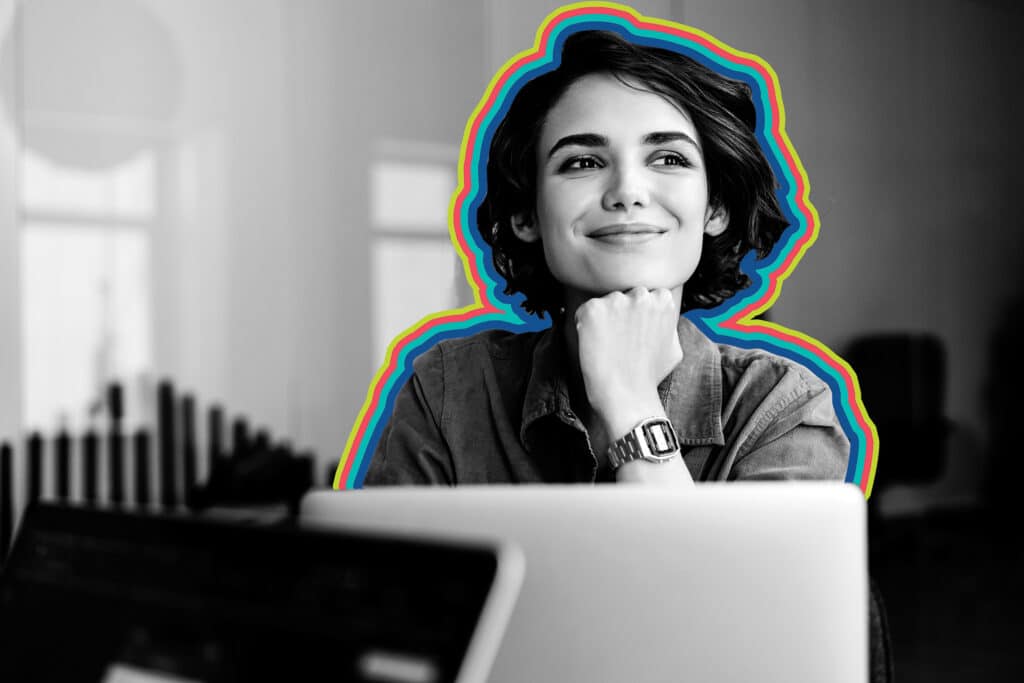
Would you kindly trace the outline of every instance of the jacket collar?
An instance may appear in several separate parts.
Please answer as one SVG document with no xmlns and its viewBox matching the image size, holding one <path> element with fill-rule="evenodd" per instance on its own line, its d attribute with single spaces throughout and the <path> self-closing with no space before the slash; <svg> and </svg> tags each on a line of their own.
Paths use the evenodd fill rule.
<svg viewBox="0 0 1024 683">
<path fill-rule="evenodd" d="M 680 317 L 677 331 L 684 358 L 659 386 L 659 397 L 682 445 L 724 445 L 724 438 L 721 421 L 722 399 L 721 357 L 719 349 L 688 318 Z M 566 368 L 569 360 L 560 325 L 556 324 L 541 333 L 533 351 L 531 369 L 523 404 L 520 441 L 529 447 L 529 434 L 533 425 L 542 418 L 555 415 L 566 421 L 574 420 L 570 405 Z"/>
</svg>

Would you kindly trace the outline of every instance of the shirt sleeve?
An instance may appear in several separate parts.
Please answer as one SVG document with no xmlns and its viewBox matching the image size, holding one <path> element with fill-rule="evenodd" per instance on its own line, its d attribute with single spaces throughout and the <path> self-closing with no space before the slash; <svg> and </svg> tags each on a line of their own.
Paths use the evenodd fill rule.
<svg viewBox="0 0 1024 683">
<path fill-rule="evenodd" d="M 453 485 L 455 481 L 452 457 L 441 428 L 443 405 L 443 358 L 436 346 L 414 362 L 414 372 L 396 398 L 392 415 L 380 437 L 364 481 L 364 486 L 409 485 L 425 485 L 430 484 Z"/>
<path fill-rule="evenodd" d="M 811 381 L 798 372 L 793 371 L 762 403 L 763 408 L 752 422 L 750 432 L 735 453 L 735 458 L 729 479 L 742 480 L 841 480 L 845 478 L 850 454 L 850 444 L 833 409 L 831 392 L 827 386 L 815 378 Z"/>
</svg>

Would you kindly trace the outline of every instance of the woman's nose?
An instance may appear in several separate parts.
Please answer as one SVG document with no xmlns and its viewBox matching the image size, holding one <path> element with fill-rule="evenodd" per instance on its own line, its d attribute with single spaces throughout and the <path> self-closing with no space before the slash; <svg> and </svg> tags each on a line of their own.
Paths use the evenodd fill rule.
<svg viewBox="0 0 1024 683">
<path fill-rule="evenodd" d="M 633 207 L 643 207 L 649 203 L 648 189 L 639 169 L 621 167 L 609 176 L 609 183 L 602 198 L 602 205 L 605 210 L 629 210 Z"/>
</svg>

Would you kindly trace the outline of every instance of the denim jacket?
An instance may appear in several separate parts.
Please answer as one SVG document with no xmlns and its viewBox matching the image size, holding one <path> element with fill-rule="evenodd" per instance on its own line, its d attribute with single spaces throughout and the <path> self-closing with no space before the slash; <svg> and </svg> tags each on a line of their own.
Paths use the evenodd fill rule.
<svg viewBox="0 0 1024 683">
<path fill-rule="evenodd" d="M 392 415 L 382 434 L 363 484 L 367 485 L 591 482 L 613 480 L 615 474 L 600 467 L 590 447 L 586 427 L 570 406 L 565 342 L 558 327 L 532 333 L 483 332 L 467 338 L 441 342 L 415 360 L 413 375 L 397 396 Z M 684 358 L 659 386 L 659 395 L 680 440 L 684 461 L 695 481 L 770 479 L 843 479 L 851 447 L 833 411 L 831 392 L 823 382 L 800 365 L 766 352 L 714 344 L 684 317 L 677 328 Z"/>
</svg>

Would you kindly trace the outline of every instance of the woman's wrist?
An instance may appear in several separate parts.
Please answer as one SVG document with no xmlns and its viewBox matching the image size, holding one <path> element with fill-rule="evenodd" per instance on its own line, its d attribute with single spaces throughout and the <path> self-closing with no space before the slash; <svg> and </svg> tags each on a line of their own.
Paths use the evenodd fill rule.
<svg viewBox="0 0 1024 683">
<path fill-rule="evenodd" d="M 616 469 L 616 483 L 636 483 L 652 485 L 678 486 L 684 487 L 693 485 L 693 480 L 681 455 L 677 456 L 663 462 L 653 462 L 645 460 L 635 460 L 625 463 Z"/>
<path fill-rule="evenodd" d="M 619 392 L 612 395 L 610 399 L 598 405 L 592 403 L 592 407 L 603 426 L 610 443 L 623 437 L 638 425 L 642 421 L 648 418 L 667 417 L 655 387 L 649 391 L 632 394 L 624 392 Z"/>
<path fill-rule="evenodd" d="M 601 409 L 595 408 L 607 433 L 610 448 L 614 448 L 616 442 L 623 438 L 643 422 L 651 418 L 668 418 L 655 389 L 651 394 L 634 399 L 625 398 L 621 401 Z M 616 470 L 616 481 L 622 483 L 636 483 L 677 486 L 692 485 L 693 481 L 680 453 L 665 461 L 653 461 L 640 458 L 623 463 Z"/>
</svg>

